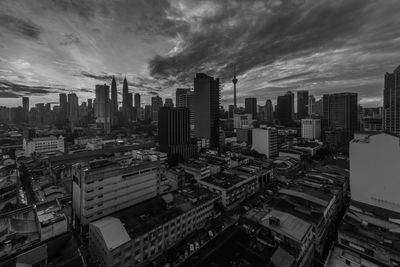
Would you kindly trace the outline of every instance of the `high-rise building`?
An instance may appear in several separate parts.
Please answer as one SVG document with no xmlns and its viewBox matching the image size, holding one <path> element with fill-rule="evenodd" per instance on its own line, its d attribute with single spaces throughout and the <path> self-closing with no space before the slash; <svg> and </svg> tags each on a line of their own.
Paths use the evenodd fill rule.
<svg viewBox="0 0 400 267">
<path fill-rule="evenodd" d="M 245 113 L 248 114 L 252 114 L 252 118 L 255 119 L 257 118 L 257 99 L 255 98 L 246 98 L 245 101 Z"/>
<path fill-rule="evenodd" d="M 253 149 L 259 153 L 266 155 L 269 158 L 278 156 L 278 133 L 276 128 L 268 127 L 264 127 L 260 128 L 253 128 L 252 131 L 252 149 Z"/>
<path fill-rule="evenodd" d="M 176 91 L 176 107 L 187 107 L 186 95 L 191 91 L 190 88 L 177 88 Z"/>
<path fill-rule="evenodd" d="M 68 119 L 70 123 L 77 123 L 79 120 L 79 109 L 78 98 L 76 94 L 74 93 L 70 93 L 72 94 L 68 94 Z"/>
<path fill-rule="evenodd" d="M 28 120 L 29 106 L 29 97 L 23 97 L 22 100 L 22 104 L 24 112 L 24 120 L 26 121 Z"/>
<path fill-rule="evenodd" d="M 273 105 L 271 100 L 269 99 L 268 99 L 265 104 L 265 120 L 270 122 L 274 120 L 273 111 Z"/>
<path fill-rule="evenodd" d="M 194 114 L 195 136 L 199 138 L 202 138 L 210 140 L 210 146 L 215 148 L 219 148 L 219 117 L 220 95 L 220 91 L 219 78 L 215 79 L 203 73 L 197 73 L 194 79 L 194 97 L 193 110 Z"/>
<path fill-rule="evenodd" d="M 151 102 L 152 116 L 152 121 L 158 121 L 158 111 L 162 106 L 163 108 L 163 101 L 161 97 L 159 96 L 155 96 L 151 98 Z"/>
<path fill-rule="evenodd" d="M 300 120 L 308 117 L 309 114 L 308 111 L 309 94 L 307 90 L 303 90 L 301 91 L 297 91 L 297 119 Z"/>
<path fill-rule="evenodd" d="M 321 120 L 319 119 L 315 119 L 310 118 L 306 119 L 302 119 L 301 121 L 302 133 L 302 138 L 312 140 L 316 139 L 320 139 L 321 135 Z"/>
<path fill-rule="evenodd" d="M 93 108 L 93 100 L 92 99 L 88 99 L 88 109 L 90 112 Z"/>
<path fill-rule="evenodd" d="M 110 120 L 111 126 L 115 126 L 117 123 L 118 104 L 118 100 L 117 87 L 115 79 L 115 77 L 113 76 L 111 84 L 111 92 L 110 111 Z"/>
<path fill-rule="evenodd" d="M 276 117 L 280 124 L 283 125 L 289 125 L 293 122 L 294 116 L 294 95 L 292 92 L 288 91 L 285 95 L 281 96 L 278 96 L 277 101 L 277 106 Z"/>
<path fill-rule="evenodd" d="M 127 103 L 126 106 L 126 115 L 125 115 L 126 117 L 129 121 L 133 119 L 133 95 L 132 93 L 128 93 L 126 99 L 127 100 L 126 103 Z"/>
<path fill-rule="evenodd" d="M 391 73 L 386 73 L 384 79 L 383 110 L 383 125 L 384 131 L 399 135 L 400 135 L 400 65 Z"/>
<path fill-rule="evenodd" d="M 110 103 L 109 92 L 109 88 L 110 87 L 105 84 L 103 85 L 96 85 L 95 94 L 96 92 L 95 111 L 96 122 L 101 123 L 102 123 L 104 128 L 103 128 L 105 133 L 109 133 L 110 131 Z"/>
<path fill-rule="evenodd" d="M 176 91 L 176 107 L 184 107 L 189 108 L 190 112 L 190 118 L 191 128 L 195 127 L 194 126 L 194 120 L 193 103 L 194 91 L 189 88 L 178 88 Z"/>
<path fill-rule="evenodd" d="M 152 117 L 151 106 L 152 105 L 145 105 L 144 114 L 144 118 L 146 121 L 150 121 Z"/>
<path fill-rule="evenodd" d="M 308 113 L 310 116 L 314 114 L 314 107 L 315 101 L 316 101 L 314 96 L 312 95 L 310 95 L 308 99 Z"/>
<path fill-rule="evenodd" d="M 129 92 L 128 83 L 126 77 L 125 77 L 123 82 L 122 99 L 123 97 L 122 110 L 124 117 L 125 120 L 130 120 L 130 115 L 132 104 L 132 99 L 129 100 Z"/>
<path fill-rule="evenodd" d="M 174 107 L 173 100 L 172 98 L 166 98 L 165 101 L 164 106 L 167 107 Z"/>
<path fill-rule="evenodd" d="M 68 113 L 67 100 L 67 95 L 65 93 L 61 93 L 60 95 L 59 93 L 59 100 L 60 104 L 59 113 L 59 119 L 64 122 L 67 118 Z"/>
<path fill-rule="evenodd" d="M 139 93 L 135 93 L 134 98 L 134 102 L 135 108 L 140 108 L 141 106 L 141 97 Z"/>
<path fill-rule="evenodd" d="M 168 156 L 179 155 L 183 158 L 186 159 L 194 157 L 197 150 L 197 145 L 190 145 L 190 112 L 188 108 L 181 108 L 161 107 L 158 112 L 158 132 L 160 148 L 160 151 L 164 152 L 168 154 Z"/>
<path fill-rule="evenodd" d="M 357 130 L 358 126 L 357 122 L 358 116 L 357 97 L 357 93 L 335 93 L 337 94 L 323 95 L 323 113 L 322 130 L 330 130 L 341 129 L 344 134 L 345 142 L 350 141 L 353 137 L 354 131 Z"/>
</svg>

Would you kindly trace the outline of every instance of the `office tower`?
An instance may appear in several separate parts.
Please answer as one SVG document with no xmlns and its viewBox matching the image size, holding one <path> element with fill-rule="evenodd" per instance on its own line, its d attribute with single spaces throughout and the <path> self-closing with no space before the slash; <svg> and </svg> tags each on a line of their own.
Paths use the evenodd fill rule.
<svg viewBox="0 0 400 267">
<path fill-rule="evenodd" d="M 70 93 L 72 94 L 68 94 L 68 119 L 70 123 L 77 123 L 79 120 L 79 111 L 78 98 L 76 94 L 74 93 Z"/>
<path fill-rule="evenodd" d="M 350 141 L 353 137 L 353 132 L 358 129 L 357 118 L 357 93 L 336 93 L 338 94 L 323 95 L 323 113 L 322 130 L 334 130 L 339 129 L 343 131 L 345 142 Z"/>
<path fill-rule="evenodd" d="M 144 120 L 149 121 L 150 121 L 152 117 L 151 106 L 152 105 L 145 105 L 144 114 Z"/>
<path fill-rule="evenodd" d="M 310 95 L 308 99 L 308 112 L 309 116 L 313 115 L 314 113 L 314 109 L 315 101 L 316 101 L 314 96 L 312 95 Z"/>
<path fill-rule="evenodd" d="M 294 116 L 294 95 L 292 92 L 288 91 L 285 95 L 281 96 L 278 96 L 277 100 L 277 104 L 276 117 L 280 124 L 285 126 L 289 125 L 293 122 Z"/>
<path fill-rule="evenodd" d="M 253 149 L 259 153 L 266 155 L 269 158 L 278 156 L 278 133 L 276 128 L 268 127 L 262 127 L 258 128 L 253 128 L 252 131 L 252 149 Z"/>
<path fill-rule="evenodd" d="M 118 104 L 118 100 L 117 87 L 115 79 L 115 77 L 113 76 L 111 84 L 111 93 L 110 110 L 110 114 L 111 126 L 115 126 L 117 123 Z"/>
<path fill-rule="evenodd" d="M 257 99 L 255 98 L 246 98 L 245 101 L 245 113 L 248 114 L 252 114 L 252 118 L 255 119 L 257 118 Z"/>
<path fill-rule="evenodd" d="M 303 90 L 301 91 L 297 91 L 297 119 L 300 120 L 308 117 L 309 114 L 308 111 L 309 94 L 307 90 Z"/>
<path fill-rule="evenodd" d="M 323 115 L 323 98 L 320 99 L 313 104 L 312 110 L 314 115 L 317 115 L 322 117 Z"/>
<path fill-rule="evenodd" d="M 210 146 L 215 148 L 219 148 L 219 117 L 220 95 L 219 78 L 215 79 L 203 73 L 197 73 L 194 79 L 194 93 L 193 110 L 194 114 L 195 136 L 201 138 L 208 139 L 210 142 Z"/>
<path fill-rule="evenodd" d="M 302 138 L 310 140 L 319 139 L 320 139 L 321 135 L 321 120 L 319 119 L 315 119 L 310 118 L 306 119 L 302 119 L 301 121 L 302 133 Z"/>
<path fill-rule="evenodd" d="M 158 121 L 158 110 L 163 106 L 163 102 L 161 97 L 157 96 L 151 98 L 152 117 L 152 121 Z"/>
<path fill-rule="evenodd" d="M 266 116 L 265 120 L 271 122 L 273 121 L 273 108 L 272 101 L 269 99 L 268 99 L 265 104 L 265 118 Z"/>
<path fill-rule="evenodd" d="M 38 103 L 34 106 L 36 106 L 37 113 L 36 122 L 40 124 L 42 124 L 44 120 L 44 115 L 45 111 L 44 107 L 44 103 Z"/>
<path fill-rule="evenodd" d="M 110 87 L 105 84 L 103 85 L 96 85 L 95 94 L 96 92 L 95 107 L 95 112 L 96 122 L 98 123 L 102 123 L 104 131 L 107 135 L 110 131 L 110 103 L 109 92 L 109 88 Z"/>
<path fill-rule="evenodd" d="M 165 101 L 164 106 L 167 107 L 174 107 L 173 100 L 172 98 L 166 98 Z"/>
<path fill-rule="evenodd" d="M 186 95 L 191 91 L 190 88 L 177 88 L 176 91 L 176 107 L 187 107 Z"/>
<path fill-rule="evenodd" d="M 234 128 L 236 129 L 249 128 L 253 121 L 253 118 L 251 113 L 247 114 L 233 114 L 233 120 Z"/>
<path fill-rule="evenodd" d="M 133 95 L 132 93 L 128 93 L 127 95 L 127 99 L 126 104 L 127 102 L 126 109 L 126 117 L 129 121 L 133 119 Z"/>
<path fill-rule="evenodd" d="M 22 100 L 22 104 L 24 112 L 24 120 L 26 121 L 28 120 L 29 106 L 29 97 L 23 97 Z"/>
<path fill-rule="evenodd" d="M 399 135 L 400 133 L 400 65 L 391 73 L 386 73 L 384 77 L 384 83 L 383 106 L 383 125 L 384 131 L 390 132 Z"/>
<path fill-rule="evenodd" d="M 141 97 L 139 93 L 135 93 L 134 98 L 134 102 L 135 108 L 140 108 L 141 106 Z"/>
<path fill-rule="evenodd" d="M 238 107 L 237 106 L 237 100 L 236 89 L 236 85 L 238 81 L 238 79 L 236 77 L 236 68 L 234 71 L 234 76 L 232 80 L 234 87 L 234 108 Z M 254 114 L 253 117 L 254 118 L 255 118 Z"/>
<path fill-rule="evenodd" d="M 190 138 L 190 112 L 188 108 L 181 108 L 161 107 L 158 112 L 158 132 L 160 148 L 160 151 L 167 153 L 169 157 L 174 155 L 178 155 L 184 159 L 194 157 L 198 146 L 189 144 Z"/>
<path fill-rule="evenodd" d="M 132 99 L 130 99 L 129 94 L 128 83 L 126 78 L 125 76 L 123 83 L 122 97 L 123 99 L 122 108 L 122 112 L 125 120 L 130 120 L 130 116 L 132 105 Z"/>
<path fill-rule="evenodd" d="M 88 106 L 88 111 L 91 111 L 93 108 L 93 100 L 92 99 L 88 99 L 88 103 L 87 108 Z"/>
<path fill-rule="evenodd" d="M 68 115 L 67 99 L 67 95 L 63 93 L 62 93 L 60 94 L 59 95 L 59 102 L 60 106 L 59 111 L 59 117 L 62 122 L 63 122 L 67 119 Z"/>
</svg>

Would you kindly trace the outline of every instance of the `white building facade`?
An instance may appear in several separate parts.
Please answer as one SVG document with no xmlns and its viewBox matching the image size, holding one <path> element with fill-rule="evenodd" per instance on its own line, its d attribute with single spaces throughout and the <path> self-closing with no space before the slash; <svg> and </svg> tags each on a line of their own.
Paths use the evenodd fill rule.
<svg viewBox="0 0 400 267">
<path fill-rule="evenodd" d="M 259 153 L 264 154 L 269 158 L 274 157 L 278 155 L 278 133 L 276 129 L 277 128 L 268 127 L 266 128 L 256 128 L 252 129 L 252 141 L 253 145 L 252 149 L 253 149 Z"/>
<path fill-rule="evenodd" d="M 252 114 L 234 114 L 233 118 L 234 122 L 234 128 L 236 129 L 249 128 L 249 127 L 253 121 Z"/>
<path fill-rule="evenodd" d="M 302 134 L 302 138 L 310 140 L 320 139 L 321 137 L 321 120 L 319 119 L 315 119 L 309 118 L 307 119 L 303 119 L 301 120 Z"/>
<path fill-rule="evenodd" d="M 23 149 L 25 154 L 28 158 L 31 154 L 36 153 L 47 153 L 59 151 L 60 152 L 64 152 L 64 138 L 61 136 L 57 138 L 58 137 L 52 136 L 48 136 L 50 137 L 44 137 L 28 139 L 23 138 Z"/>
<path fill-rule="evenodd" d="M 400 172 L 400 138 L 391 134 L 383 133 L 372 135 L 355 135 L 355 137 L 350 143 L 350 179 L 351 199 L 360 202 L 385 209 L 400 213 L 400 196 L 399 192 Z"/>
</svg>

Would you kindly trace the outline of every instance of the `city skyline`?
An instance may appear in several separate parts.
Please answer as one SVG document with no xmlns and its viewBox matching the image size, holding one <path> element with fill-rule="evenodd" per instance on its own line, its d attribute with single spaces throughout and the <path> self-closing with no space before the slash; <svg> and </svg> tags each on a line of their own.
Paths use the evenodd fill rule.
<svg viewBox="0 0 400 267">
<path fill-rule="evenodd" d="M 149 1 L 122 1 L 118 2 L 92 1 L 77 2 L 65 1 L 22 1 L 17 4 L 13 1 L 2 1 L 0 16 L 0 106 L 20 106 L 22 96 L 30 96 L 30 105 L 46 102 L 58 102 L 58 93 L 75 92 L 80 101 L 93 98 L 96 84 L 110 84 L 114 74 L 117 80 L 119 102 L 122 102 L 122 81 L 126 74 L 131 93 L 141 93 L 143 102 L 147 103 L 154 94 L 160 95 L 163 99 L 174 96 L 177 87 L 191 87 L 196 73 L 202 72 L 221 79 L 221 105 L 233 104 L 233 74 L 235 65 L 238 79 L 237 89 L 238 103 L 243 106 L 245 97 L 250 95 L 264 103 L 267 98 L 275 102 L 278 96 L 288 91 L 309 90 L 310 95 L 321 97 L 324 93 L 355 92 L 359 94 L 359 103 L 365 107 L 382 105 L 384 73 L 393 71 L 400 59 L 396 52 L 400 39 L 396 25 L 396 9 L 400 4 L 395 1 L 376 2 L 372 1 L 320 1 L 313 3 L 305 1 L 288 2 L 274 1 L 264 2 L 216 1 L 157 1 L 157 5 Z"/>
</svg>

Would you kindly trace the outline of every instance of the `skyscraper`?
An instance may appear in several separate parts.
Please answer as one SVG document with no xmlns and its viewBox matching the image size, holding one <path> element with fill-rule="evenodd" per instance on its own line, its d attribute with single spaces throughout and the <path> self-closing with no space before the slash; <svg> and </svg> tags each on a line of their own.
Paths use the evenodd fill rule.
<svg viewBox="0 0 400 267">
<path fill-rule="evenodd" d="M 176 107 L 187 107 L 186 102 L 186 95 L 191 91 L 190 88 L 177 88 L 176 91 Z"/>
<path fill-rule="evenodd" d="M 92 99 L 88 99 L 88 109 L 90 112 L 93 108 L 93 100 Z"/>
<path fill-rule="evenodd" d="M 292 92 L 288 91 L 284 96 L 278 96 L 277 101 L 277 105 L 276 116 L 279 121 L 280 125 L 289 125 L 293 122 L 294 116 L 294 95 Z"/>
<path fill-rule="evenodd" d="M 194 156 L 196 149 L 196 145 L 189 145 L 190 137 L 190 113 L 188 108 L 181 108 L 161 107 L 158 112 L 158 132 L 160 148 L 160 151 L 167 153 L 169 157 L 173 155 L 179 155 L 186 159 Z"/>
<path fill-rule="evenodd" d="M 111 84 L 111 95 L 110 110 L 110 114 L 111 126 L 115 126 L 117 123 L 118 104 L 118 100 L 117 87 L 115 79 L 115 77 L 113 76 Z"/>
<path fill-rule="evenodd" d="M 78 98 L 76 94 L 75 93 L 71 93 L 69 94 L 68 95 L 68 118 L 70 123 L 73 124 L 78 122 L 79 120 L 79 111 Z"/>
<path fill-rule="evenodd" d="M 59 93 L 59 100 L 60 104 L 59 113 L 59 117 L 60 121 L 65 122 L 65 121 L 67 118 L 68 113 L 67 102 L 67 97 L 65 93 L 61 93 L 60 95 Z"/>
<path fill-rule="evenodd" d="M 163 106 L 163 102 L 161 97 L 160 96 L 156 96 L 151 98 L 152 116 L 152 120 L 154 121 L 158 121 L 158 110 Z"/>
<path fill-rule="evenodd" d="M 328 95 L 330 94 L 323 95 L 323 117 L 322 126 L 323 130 L 334 130 L 339 129 L 343 131 L 345 138 L 345 142 L 350 141 L 353 137 L 354 132 L 358 127 L 357 120 L 358 116 L 357 97 L 357 93 L 337 93 Z"/>
<path fill-rule="evenodd" d="M 125 77 L 123 82 L 122 99 L 123 97 L 122 109 L 125 120 L 129 120 L 130 116 L 130 112 L 132 105 L 132 100 L 129 100 L 129 94 L 128 83 L 126 77 Z"/>
<path fill-rule="evenodd" d="M 269 122 L 273 121 L 273 105 L 271 100 L 269 99 L 268 99 L 265 104 L 265 116 L 266 121 L 270 121 Z"/>
<path fill-rule="evenodd" d="M 197 73 L 194 79 L 194 99 L 193 108 L 194 114 L 195 136 L 199 138 L 204 138 L 210 140 L 210 146 L 215 148 L 219 148 L 219 115 L 220 97 L 220 93 L 219 78 L 215 79 L 203 73 Z"/>
<path fill-rule="evenodd" d="M 255 120 L 257 117 L 257 99 L 255 98 L 246 98 L 245 101 L 245 113 L 248 114 L 252 114 L 252 118 Z"/>
<path fill-rule="evenodd" d="M 384 83 L 383 106 L 383 130 L 395 134 L 400 135 L 400 65 L 391 73 L 386 73 L 384 77 Z"/>
<path fill-rule="evenodd" d="M 309 94 L 307 90 L 303 90 L 301 91 L 297 91 L 297 119 L 300 120 L 308 117 L 308 108 Z"/>
<path fill-rule="evenodd" d="M 315 98 L 313 95 L 309 95 L 308 102 L 308 112 L 309 116 L 313 115 L 314 114 L 314 110 Z"/>
<path fill-rule="evenodd" d="M 135 93 L 134 98 L 134 102 L 135 108 L 140 108 L 141 106 L 141 97 L 139 93 Z"/>
<path fill-rule="evenodd" d="M 105 84 L 103 85 L 96 85 L 95 94 L 96 92 L 95 107 L 95 112 L 96 122 L 98 123 L 102 123 L 104 128 L 104 133 L 109 133 L 110 131 L 110 103 L 109 92 L 109 88 L 110 87 Z"/>
<path fill-rule="evenodd" d="M 29 106 L 29 97 L 23 97 L 22 99 L 22 103 L 24 114 L 24 121 L 27 121 L 28 120 Z"/>
<path fill-rule="evenodd" d="M 174 107 L 173 101 L 172 98 L 166 98 L 165 101 L 164 106 L 167 107 Z"/>
</svg>

